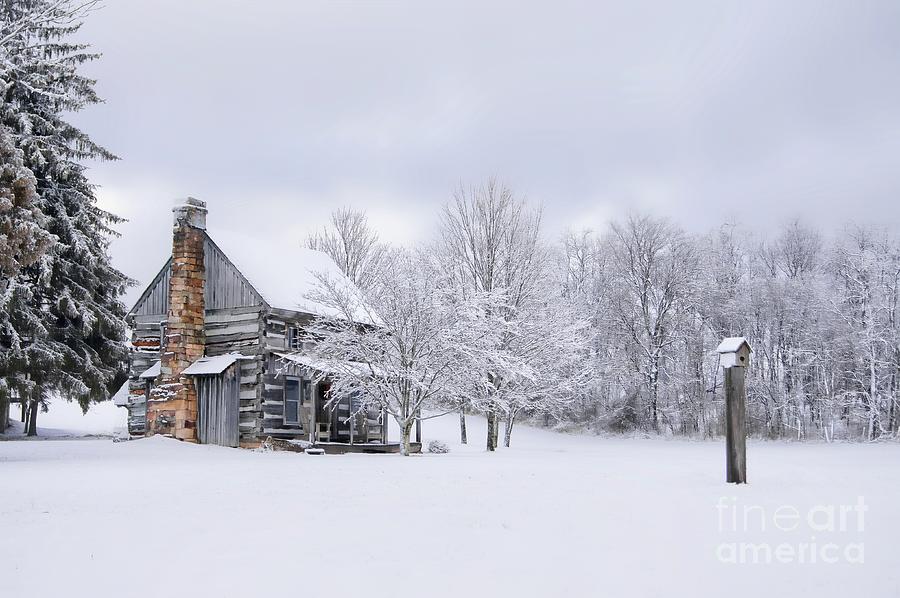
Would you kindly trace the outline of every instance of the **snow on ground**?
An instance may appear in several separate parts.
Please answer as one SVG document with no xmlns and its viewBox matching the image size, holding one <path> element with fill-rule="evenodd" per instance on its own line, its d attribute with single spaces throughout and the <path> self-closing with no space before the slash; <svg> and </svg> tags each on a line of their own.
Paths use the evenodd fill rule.
<svg viewBox="0 0 900 598">
<path fill-rule="evenodd" d="M 186 593 L 197 596 L 564 596 L 892 596 L 900 592 L 897 548 L 900 445 L 892 444 L 849 445 L 750 443 L 747 487 L 723 484 L 723 443 L 618 439 L 563 435 L 524 427 L 514 431 L 514 447 L 488 455 L 481 450 L 485 422 L 469 417 L 471 446 L 458 445 L 455 415 L 425 423 L 425 436 L 449 442 L 452 453 L 405 458 L 394 455 L 311 456 L 288 453 L 267 453 L 186 444 L 158 437 L 114 444 L 110 439 L 42 442 L 0 442 L 0 596 L 160 596 Z M 815 543 L 840 562 L 745 564 L 721 563 L 722 547 L 738 542 L 774 547 Z M 855 511 L 846 510 L 846 531 L 822 531 L 829 506 L 854 505 L 861 495 L 867 507 L 862 531 Z M 779 505 L 796 508 L 803 520 L 778 519 L 780 526 L 794 531 L 780 531 L 772 518 Z M 741 521 L 731 527 L 731 507 L 753 506 L 746 532 Z M 858 547 L 846 557 L 847 546 L 863 543 L 863 563 L 857 565 Z M 768 515 L 761 532 L 759 511 Z M 811 509 L 816 530 L 806 521 Z"/>
<path fill-rule="evenodd" d="M 38 413 L 38 438 L 51 438 L 55 439 L 97 435 L 111 435 L 125 432 L 127 428 L 127 411 L 123 408 L 118 408 L 110 401 L 92 405 L 87 413 L 83 413 L 78 403 L 57 398 L 50 401 L 48 413 Z M 9 437 L 20 436 L 23 432 L 24 425 L 18 420 L 18 404 L 13 404 L 11 411 L 12 426 L 5 436 Z M 5 437 L 0 433 L 0 440 Z"/>
</svg>

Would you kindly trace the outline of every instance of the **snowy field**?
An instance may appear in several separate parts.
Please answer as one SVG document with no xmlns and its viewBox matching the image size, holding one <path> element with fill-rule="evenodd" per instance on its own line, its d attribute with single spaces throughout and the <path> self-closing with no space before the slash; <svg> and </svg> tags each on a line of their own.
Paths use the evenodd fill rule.
<svg viewBox="0 0 900 598">
<path fill-rule="evenodd" d="M 404 458 L 393 455 L 306 456 L 191 445 L 160 438 L 114 443 L 106 438 L 0 442 L 0 596 L 166 596 L 188 591 L 191 596 L 685 596 L 894 596 L 900 594 L 900 507 L 900 446 L 749 443 L 748 486 L 736 487 L 723 484 L 723 443 L 568 436 L 524 427 L 515 430 L 513 448 L 486 455 L 481 449 L 484 421 L 470 417 L 471 447 L 458 445 L 455 417 L 426 422 L 425 436 L 449 441 L 452 453 Z M 120 413 L 104 406 L 87 416 L 41 414 L 56 438 L 75 428 L 82 433 L 112 432 Z M 726 563 L 744 544 L 761 553 L 787 544 L 795 552 L 792 562 Z M 845 508 L 844 531 L 840 530 L 841 505 L 856 505 L 864 497 L 864 522 L 856 509 Z"/>
</svg>

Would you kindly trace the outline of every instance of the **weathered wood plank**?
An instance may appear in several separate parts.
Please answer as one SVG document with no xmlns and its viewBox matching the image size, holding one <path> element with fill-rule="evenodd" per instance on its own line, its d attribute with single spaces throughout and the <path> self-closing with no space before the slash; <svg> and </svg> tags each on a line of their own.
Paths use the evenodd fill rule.
<svg viewBox="0 0 900 598">
<path fill-rule="evenodd" d="M 157 326 L 161 323 L 167 321 L 168 317 L 167 313 L 163 313 L 159 314 L 134 315 L 133 318 L 134 325 L 156 324 Z"/>
<path fill-rule="evenodd" d="M 244 307 L 244 311 L 236 313 L 230 309 L 226 311 L 207 312 L 205 316 L 205 325 L 216 324 L 229 324 L 239 322 L 251 322 L 259 319 L 260 315 L 259 309 L 254 307 L 252 311 L 248 311 Z M 236 310 L 241 308 L 232 308 Z"/>
<path fill-rule="evenodd" d="M 223 327 L 206 327 L 205 331 L 207 339 L 232 335 L 238 335 L 248 333 L 252 333 L 253 336 L 258 336 L 259 328 L 255 321 L 248 324 L 241 324 L 239 325 L 233 324 Z M 213 342 L 218 342 L 217 340 Z"/>
<path fill-rule="evenodd" d="M 253 314 L 259 314 L 264 311 L 264 307 L 258 304 L 246 306 L 237 306 L 225 308 L 219 308 L 215 309 L 207 308 L 207 314 L 221 315 L 227 313 L 232 315 Z"/>
<path fill-rule="evenodd" d="M 746 440 L 745 375 L 745 368 L 740 366 L 725 368 L 726 414 L 726 482 L 739 484 L 746 483 Z"/>
<path fill-rule="evenodd" d="M 288 435 L 292 436 L 305 435 L 306 433 L 303 429 L 299 429 L 293 428 L 294 429 L 278 428 L 263 428 L 263 434 L 282 435 Z"/>
<path fill-rule="evenodd" d="M 258 339 L 259 337 L 257 332 L 243 332 L 241 333 L 227 334 L 217 335 L 213 335 L 207 338 L 207 345 L 248 341 L 258 344 Z"/>
</svg>

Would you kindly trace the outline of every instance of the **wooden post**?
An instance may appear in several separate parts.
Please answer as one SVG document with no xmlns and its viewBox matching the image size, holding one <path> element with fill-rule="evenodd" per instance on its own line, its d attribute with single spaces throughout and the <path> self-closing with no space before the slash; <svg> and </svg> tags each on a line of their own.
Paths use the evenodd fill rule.
<svg viewBox="0 0 900 598">
<path fill-rule="evenodd" d="M 726 395 L 726 482 L 739 484 L 747 482 L 746 471 L 746 422 L 745 399 L 745 367 L 736 366 L 725 369 L 725 375 L 724 379 Z"/>
<path fill-rule="evenodd" d="M 348 415 L 347 422 L 349 426 L 349 444 L 352 445 L 354 444 L 354 440 L 355 418 L 353 412 L 352 397 L 347 397 L 348 407 Z"/>
<path fill-rule="evenodd" d="M 746 467 L 746 409 L 745 372 L 750 363 L 750 354 L 752 350 L 744 337 L 730 337 L 723 340 L 718 347 L 719 361 L 724 370 L 724 382 L 726 403 L 725 416 L 726 454 L 726 482 L 740 484 L 747 482 Z"/>
</svg>

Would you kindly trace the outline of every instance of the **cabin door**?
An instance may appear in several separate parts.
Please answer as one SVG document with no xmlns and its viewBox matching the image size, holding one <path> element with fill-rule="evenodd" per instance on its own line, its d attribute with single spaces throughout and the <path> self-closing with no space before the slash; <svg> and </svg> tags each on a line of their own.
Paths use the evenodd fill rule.
<svg viewBox="0 0 900 598">
<path fill-rule="evenodd" d="M 195 378 L 198 394 L 198 439 L 201 444 L 212 444 L 231 447 L 237 447 L 239 443 L 239 381 L 237 377 L 237 368 L 232 367 L 220 375 L 199 376 Z"/>
<path fill-rule="evenodd" d="M 350 443 L 351 437 L 350 404 L 346 398 L 342 398 L 332 406 L 332 416 L 333 420 L 332 431 L 332 441 L 343 442 Z"/>
</svg>

